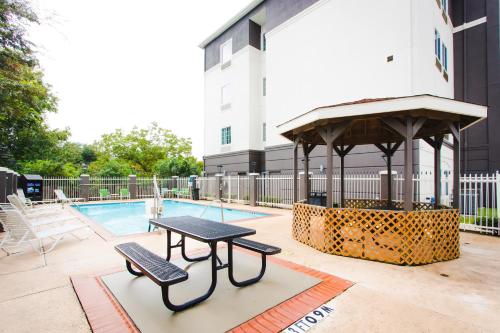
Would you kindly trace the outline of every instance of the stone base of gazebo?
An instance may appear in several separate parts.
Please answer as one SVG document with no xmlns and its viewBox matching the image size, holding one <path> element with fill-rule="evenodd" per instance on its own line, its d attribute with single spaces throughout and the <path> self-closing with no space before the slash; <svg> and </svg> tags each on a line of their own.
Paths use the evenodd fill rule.
<svg viewBox="0 0 500 333">
<path fill-rule="evenodd" d="M 434 208 L 429 204 L 414 204 L 416 211 L 407 211 L 397 210 L 401 204 L 393 201 L 393 206 L 396 210 L 366 209 L 370 207 L 381 207 L 386 206 L 387 202 L 371 200 L 346 200 L 346 206 L 355 208 L 328 208 L 298 203 L 294 204 L 293 211 L 293 238 L 322 252 L 331 254 L 365 259 L 401 265 L 418 265 L 450 260 L 458 258 L 460 254 L 459 243 L 459 210 L 453 209 L 426 210 Z"/>
</svg>

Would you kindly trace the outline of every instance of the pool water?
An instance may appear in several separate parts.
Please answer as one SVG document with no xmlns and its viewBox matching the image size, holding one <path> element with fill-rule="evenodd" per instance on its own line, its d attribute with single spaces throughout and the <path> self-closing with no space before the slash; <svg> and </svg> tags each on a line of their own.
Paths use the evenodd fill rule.
<svg viewBox="0 0 500 333">
<path fill-rule="evenodd" d="M 138 233 L 147 232 L 148 228 L 148 221 L 152 215 L 146 212 L 146 206 L 145 202 L 131 202 L 129 203 L 114 203 L 100 204 L 78 205 L 78 210 L 83 214 L 102 226 L 115 235 L 120 236 L 128 235 Z M 163 203 L 164 208 L 163 217 L 188 216 L 199 217 L 217 222 L 221 222 L 221 215 L 220 208 L 170 200 L 164 200 Z M 268 216 L 268 214 L 229 209 L 224 208 L 224 221 L 234 221 Z"/>
</svg>

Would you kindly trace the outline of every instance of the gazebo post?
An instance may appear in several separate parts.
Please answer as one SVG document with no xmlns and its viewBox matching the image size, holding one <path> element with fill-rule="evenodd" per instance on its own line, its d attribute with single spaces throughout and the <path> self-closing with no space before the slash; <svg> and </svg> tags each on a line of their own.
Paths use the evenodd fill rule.
<svg viewBox="0 0 500 333">
<path fill-rule="evenodd" d="M 441 204 L 441 197 L 440 199 L 441 193 L 441 150 L 444 138 L 443 135 L 438 135 L 433 138 L 423 138 L 429 145 L 433 147 L 434 151 L 434 188 L 435 208 L 438 209 Z"/>
<path fill-rule="evenodd" d="M 302 140 L 302 144 L 304 156 L 304 181 L 305 199 L 307 203 L 309 203 L 310 191 L 309 169 L 309 155 L 312 150 L 316 147 L 316 144 L 309 144 L 303 141 Z"/>
<path fill-rule="evenodd" d="M 392 160 L 391 147 L 391 143 L 387 143 L 387 151 L 388 153 L 386 154 L 387 160 L 387 174 L 388 198 L 388 208 L 392 207 L 392 180 Z"/>
<path fill-rule="evenodd" d="M 460 125 L 449 122 L 448 125 L 450 129 L 454 139 L 453 152 L 453 208 L 460 209 Z"/>
<path fill-rule="evenodd" d="M 414 135 L 413 130 L 413 122 L 411 117 L 407 117 L 405 120 L 406 129 L 405 144 L 404 172 L 404 178 L 405 176 L 404 185 L 404 210 L 409 211 L 413 210 L 413 139 Z"/>
<path fill-rule="evenodd" d="M 308 144 L 303 142 L 302 144 L 303 150 L 304 159 L 303 163 L 304 169 L 304 182 L 303 187 L 304 185 L 304 191 L 305 199 L 306 203 L 309 203 L 310 194 L 309 183 L 309 159 Z"/>
<path fill-rule="evenodd" d="M 335 147 L 333 143 L 343 134 L 346 129 L 352 122 L 351 120 L 347 120 L 340 123 L 324 128 L 318 128 L 317 132 L 321 137 L 327 146 L 327 175 L 326 179 L 327 195 L 327 207 L 333 207 L 333 194 L 332 190 L 333 180 L 333 148 L 341 158 L 341 174 L 342 172 L 343 161 L 342 156 L 343 152 L 340 152 L 337 147 Z M 346 154 L 355 146 L 350 146 L 346 151 L 345 149 Z M 341 179 L 341 184 L 342 188 L 341 193 L 343 193 L 343 182 Z"/>
<path fill-rule="evenodd" d="M 341 145 L 340 148 L 334 146 L 335 151 L 339 155 L 340 159 L 340 178 L 341 188 L 340 193 L 341 199 L 340 206 L 341 208 L 345 208 L 345 157 L 355 146 L 356 145 L 351 145 L 346 148 L 344 145 Z"/>
<path fill-rule="evenodd" d="M 435 191 L 434 195 L 435 199 L 435 208 L 438 209 L 441 204 L 441 150 L 443 142 L 443 136 L 436 136 L 434 139 L 435 142 L 434 147 L 434 185 Z"/>
<path fill-rule="evenodd" d="M 297 136 L 294 140 L 294 144 L 293 157 L 294 161 L 293 162 L 293 178 L 294 176 L 293 183 L 293 203 L 298 202 L 299 195 L 298 190 L 298 147 L 300 140 L 301 136 Z"/>
<path fill-rule="evenodd" d="M 345 155 L 343 153 L 344 148 L 345 147 L 341 146 L 340 153 L 340 173 L 341 191 L 340 207 L 345 209 L 345 170 L 344 159 Z"/>
<path fill-rule="evenodd" d="M 329 140 L 328 139 L 326 147 L 327 151 L 327 161 L 326 188 L 327 196 L 326 207 L 330 208 L 333 207 L 333 142 Z"/>
</svg>

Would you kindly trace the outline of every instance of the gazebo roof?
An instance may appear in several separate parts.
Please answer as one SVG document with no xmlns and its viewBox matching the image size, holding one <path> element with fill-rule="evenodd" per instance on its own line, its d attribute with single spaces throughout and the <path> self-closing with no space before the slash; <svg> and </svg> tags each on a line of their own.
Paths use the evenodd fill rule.
<svg viewBox="0 0 500 333">
<path fill-rule="evenodd" d="M 425 125 L 419 128 L 413 139 L 417 139 L 452 133 L 448 123 L 458 124 L 462 130 L 487 117 L 487 107 L 483 106 L 430 95 L 417 95 L 417 96 L 380 98 L 376 99 L 368 99 L 328 106 L 319 107 L 285 122 L 277 127 L 280 134 L 293 141 L 300 134 L 303 141 L 314 144 L 325 144 L 317 130 L 323 128 L 343 124 L 345 131 L 335 140 L 335 144 L 356 145 L 380 143 L 401 141 L 401 135 L 394 130 L 394 126 L 388 126 L 388 121 L 393 123 L 408 117 L 425 121 Z"/>
</svg>

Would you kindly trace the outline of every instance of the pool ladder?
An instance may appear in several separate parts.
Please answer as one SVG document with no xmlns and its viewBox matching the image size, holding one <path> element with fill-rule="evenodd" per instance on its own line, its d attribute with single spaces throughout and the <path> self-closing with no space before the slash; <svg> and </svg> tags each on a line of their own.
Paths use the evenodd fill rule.
<svg viewBox="0 0 500 333">
<path fill-rule="evenodd" d="M 220 200 L 213 200 L 210 204 L 205 206 L 205 207 L 199 216 L 200 219 L 203 215 L 204 215 L 208 208 L 212 207 L 213 205 L 218 203 L 220 204 L 221 216 L 221 222 L 224 223 L 224 213 L 223 202 Z"/>
</svg>

